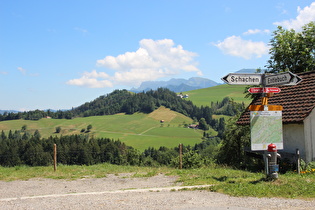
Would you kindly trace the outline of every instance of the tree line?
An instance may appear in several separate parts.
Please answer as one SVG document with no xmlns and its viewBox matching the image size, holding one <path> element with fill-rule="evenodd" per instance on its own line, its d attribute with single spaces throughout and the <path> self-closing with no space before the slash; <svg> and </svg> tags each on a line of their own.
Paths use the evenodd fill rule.
<svg viewBox="0 0 315 210">
<path fill-rule="evenodd" d="M 51 136 L 47 138 L 41 138 L 39 131 L 37 129 L 32 135 L 25 131 L 18 130 L 9 132 L 7 136 L 3 130 L 0 135 L 0 165 L 8 167 L 21 165 L 38 166 L 47 166 L 53 164 L 53 145 L 57 144 L 57 159 L 59 164 L 72 165 L 90 165 L 107 162 L 112 164 L 123 165 L 152 166 L 177 166 L 179 153 L 178 148 L 169 148 L 165 147 L 155 148 L 149 148 L 142 152 L 124 144 L 120 141 L 107 138 L 95 138 L 83 134 L 79 135 L 59 136 Z M 221 141 L 217 138 L 210 140 L 204 140 L 203 142 L 192 147 L 188 146 L 184 147 L 184 151 L 186 167 L 194 167 L 203 165 L 209 157 L 209 152 L 199 152 L 204 151 L 209 145 L 216 146 Z"/>
<path fill-rule="evenodd" d="M 83 135 L 55 136 L 51 136 L 48 138 L 41 138 L 38 131 L 31 135 L 23 135 L 28 132 L 14 131 L 13 133 L 11 130 L 7 136 L 2 130 L 0 137 L 0 166 L 15 166 L 19 165 L 40 166 L 44 166 L 51 165 L 53 160 L 53 145 L 57 144 L 57 151 L 58 163 L 69 165 L 89 165 L 106 162 L 114 164 L 122 165 L 126 164 L 131 165 L 139 165 L 140 161 L 139 152 L 131 147 L 128 146 L 118 140 L 114 140 L 107 138 L 90 138 L 89 135 Z"/>
</svg>

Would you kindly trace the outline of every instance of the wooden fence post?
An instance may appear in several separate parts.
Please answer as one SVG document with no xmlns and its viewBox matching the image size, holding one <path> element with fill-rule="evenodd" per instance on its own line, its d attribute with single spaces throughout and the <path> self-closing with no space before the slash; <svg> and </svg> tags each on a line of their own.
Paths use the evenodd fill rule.
<svg viewBox="0 0 315 210">
<path fill-rule="evenodd" d="M 182 163 L 183 165 L 182 160 L 182 152 L 183 146 L 180 142 L 179 147 L 179 169 L 182 169 Z"/>
<path fill-rule="evenodd" d="M 58 170 L 57 169 L 57 146 L 58 145 L 54 144 L 54 171 Z"/>
<path fill-rule="evenodd" d="M 300 153 L 299 149 L 296 149 L 297 163 L 297 173 L 300 174 Z"/>
</svg>

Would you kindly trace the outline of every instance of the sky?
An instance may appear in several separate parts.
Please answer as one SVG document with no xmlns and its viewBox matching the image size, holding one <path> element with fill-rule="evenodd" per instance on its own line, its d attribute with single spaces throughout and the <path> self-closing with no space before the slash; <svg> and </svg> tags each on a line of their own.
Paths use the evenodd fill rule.
<svg viewBox="0 0 315 210">
<path fill-rule="evenodd" d="M 0 0 L 0 110 L 12 110 L 25 111 L 39 109 L 70 109 L 109 93 L 116 89 L 126 89 L 137 88 L 144 81 L 167 80 L 174 78 L 202 77 L 221 83 L 221 78 L 230 73 L 249 68 L 253 69 L 264 68 L 269 58 L 269 42 L 278 26 L 299 31 L 303 25 L 315 20 L 315 1 L 303 0 L 266 0 L 262 1 L 248 0 L 224 0 L 218 1 L 200 0 L 46 0 Z"/>
</svg>

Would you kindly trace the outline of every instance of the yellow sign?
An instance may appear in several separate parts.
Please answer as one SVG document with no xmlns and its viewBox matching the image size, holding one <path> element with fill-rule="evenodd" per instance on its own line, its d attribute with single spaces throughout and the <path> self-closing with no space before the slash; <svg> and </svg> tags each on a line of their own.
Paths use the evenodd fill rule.
<svg viewBox="0 0 315 210">
<path fill-rule="evenodd" d="M 284 108 L 280 105 L 250 105 L 249 108 L 250 111 L 282 111 L 283 109 Z"/>
</svg>

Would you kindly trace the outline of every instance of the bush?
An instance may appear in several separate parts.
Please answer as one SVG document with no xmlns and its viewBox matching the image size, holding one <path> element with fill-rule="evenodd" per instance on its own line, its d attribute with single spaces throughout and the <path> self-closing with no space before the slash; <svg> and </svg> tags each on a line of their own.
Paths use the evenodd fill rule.
<svg viewBox="0 0 315 210">
<path fill-rule="evenodd" d="M 301 172 L 307 173 L 310 172 L 315 172 L 315 161 L 310 162 L 307 164 L 302 158 L 300 164 L 301 168 Z"/>
<path fill-rule="evenodd" d="M 55 134 L 56 133 L 60 133 L 61 131 L 61 127 L 59 126 L 57 127 L 56 128 Z"/>
<path fill-rule="evenodd" d="M 202 157 L 202 156 L 197 153 L 196 151 L 190 150 L 189 151 L 183 154 L 182 159 L 182 168 L 185 169 L 190 169 L 199 168 L 203 166 L 204 166 L 205 161 Z M 172 159 L 171 164 L 174 167 L 179 167 L 179 157 L 177 157 Z"/>
</svg>

